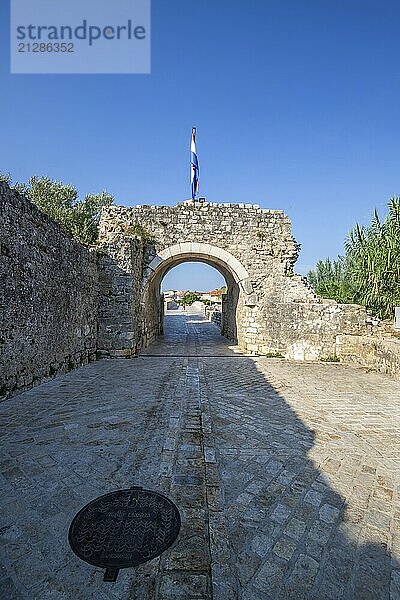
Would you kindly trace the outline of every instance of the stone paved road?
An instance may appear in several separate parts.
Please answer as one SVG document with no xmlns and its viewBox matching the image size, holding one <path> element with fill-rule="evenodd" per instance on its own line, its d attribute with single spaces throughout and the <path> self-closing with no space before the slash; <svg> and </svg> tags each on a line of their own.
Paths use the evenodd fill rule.
<svg viewBox="0 0 400 600">
<path fill-rule="evenodd" d="M 190 312 L 168 315 L 166 334 L 139 359 L 99 361 L 42 385 L 1 404 L 1 497 L 0 538 L 1 560 L 0 598 L 51 599 L 224 600 L 329 599 L 400 599 L 400 384 L 382 375 L 352 369 L 336 364 L 303 364 L 274 359 L 246 357 L 229 347 L 213 325 Z M 170 551 L 144 566 L 121 571 L 116 585 L 102 582 L 102 571 L 80 561 L 69 549 L 66 538 L 70 521 L 81 507 L 96 496 L 133 483 L 171 495 L 180 508 L 183 523 L 180 537 Z"/>
</svg>

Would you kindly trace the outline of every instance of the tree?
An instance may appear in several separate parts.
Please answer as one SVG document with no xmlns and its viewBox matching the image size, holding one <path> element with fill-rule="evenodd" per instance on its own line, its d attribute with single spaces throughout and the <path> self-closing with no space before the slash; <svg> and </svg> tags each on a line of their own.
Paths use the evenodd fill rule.
<svg viewBox="0 0 400 600">
<path fill-rule="evenodd" d="M 82 199 L 78 199 L 78 191 L 74 186 L 53 180 L 47 177 L 39 177 L 32 176 L 27 184 L 17 184 L 12 187 L 22 193 L 34 204 L 60 225 L 73 237 L 82 244 L 87 245 L 95 243 L 98 237 L 98 225 L 102 207 L 112 205 L 113 197 L 104 191 L 100 194 L 88 194 Z M 10 174 L 0 175 L 0 181 L 4 181 L 10 185 L 11 181 Z"/>
<path fill-rule="evenodd" d="M 394 307 L 400 305 L 400 197 L 393 197 L 388 204 L 388 213 L 382 223 L 375 210 L 370 226 L 357 225 L 350 233 L 345 244 L 345 255 L 332 262 L 328 259 L 318 262 L 315 270 L 309 272 L 307 276 L 317 293 L 326 298 L 332 298 L 339 302 L 352 302 L 364 305 L 376 316 L 383 318 L 392 318 L 394 313 Z"/>
<path fill-rule="evenodd" d="M 0 183 L 5 183 L 11 186 L 12 180 L 11 175 L 8 173 L 0 173 Z"/>
<path fill-rule="evenodd" d="M 333 299 L 341 303 L 352 303 L 354 300 L 354 292 L 350 282 L 346 276 L 346 259 L 340 255 L 337 259 L 332 261 L 328 258 L 323 261 L 318 261 L 315 271 L 310 271 L 307 275 L 308 280 L 320 296 Z"/>
<path fill-rule="evenodd" d="M 180 302 L 183 306 L 187 305 L 191 305 L 195 302 L 200 300 L 200 296 L 196 293 L 198 292 L 187 291 L 183 297 L 182 298 Z"/>
<path fill-rule="evenodd" d="M 370 309 L 372 313 L 382 318 L 393 318 L 394 307 L 400 305 L 400 197 L 390 198 L 387 217 L 381 222 L 376 210 L 370 226 L 364 227 L 357 225 L 350 234 L 345 246 L 348 259 L 348 277 L 352 280 L 355 291 L 355 300 Z"/>
</svg>

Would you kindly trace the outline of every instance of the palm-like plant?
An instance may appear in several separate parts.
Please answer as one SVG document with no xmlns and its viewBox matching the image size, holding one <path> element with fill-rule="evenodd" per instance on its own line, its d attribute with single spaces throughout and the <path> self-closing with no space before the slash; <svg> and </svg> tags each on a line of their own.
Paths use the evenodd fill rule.
<svg viewBox="0 0 400 600">
<path fill-rule="evenodd" d="M 392 318 L 395 305 L 400 305 L 400 196 L 389 199 L 388 213 L 383 223 L 375 210 L 370 226 L 357 225 L 350 233 L 345 244 L 345 255 L 332 262 L 328 259 L 318 262 L 315 271 L 311 271 L 308 276 L 311 283 L 319 294 L 325 297 L 334 299 L 340 302 L 355 302 L 366 306 L 374 314 L 382 318 Z"/>
<path fill-rule="evenodd" d="M 350 234 L 345 246 L 348 262 L 347 277 L 353 282 L 355 293 L 354 301 L 358 302 L 364 305 L 380 318 L 389 318 L 393 316 L 394 306 L 400 302 L 400 197 L 394 197 L 389 202 L 389 210 L 386 218 L 382 223 L 375 211 L 370 227 L 357 226 Z"/>
</svg>

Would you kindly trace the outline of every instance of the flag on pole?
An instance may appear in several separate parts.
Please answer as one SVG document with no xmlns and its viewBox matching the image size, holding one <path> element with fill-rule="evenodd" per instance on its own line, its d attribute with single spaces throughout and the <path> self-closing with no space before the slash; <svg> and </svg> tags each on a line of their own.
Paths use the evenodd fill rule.
<svg viewBox="0 0 400 600">
<path fill-rule="evenodd" d="M 192 199 L 195 200 L 198 192 L 199 186 L 199 168 L 197 155 L 196 144 L 196 128 L 192 128 L 191 141 L 191 148 L 190 146 L 191 154 L 191 189 Z"/>
</svg>

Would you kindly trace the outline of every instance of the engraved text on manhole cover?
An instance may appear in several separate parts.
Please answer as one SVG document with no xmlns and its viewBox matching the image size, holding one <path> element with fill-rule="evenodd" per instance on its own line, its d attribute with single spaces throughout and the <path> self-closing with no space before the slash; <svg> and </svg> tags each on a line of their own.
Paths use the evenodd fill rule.
<svg viewBox="0 0 400 600">
<path fill-rule="evenodd" d="M 94 500 L 80 510 L 71 523 L 68 536 L 70 545 L 75 554 L 88 563 L 105 568 L 104 581 L 115 581 L 120 568 L 133 567 L 155 558 L 173 544 L 179 533 L 181 522 L 179 511 L 173 502 L 162 494 L 137 487 L 108 493 Z"/>
</svg>

